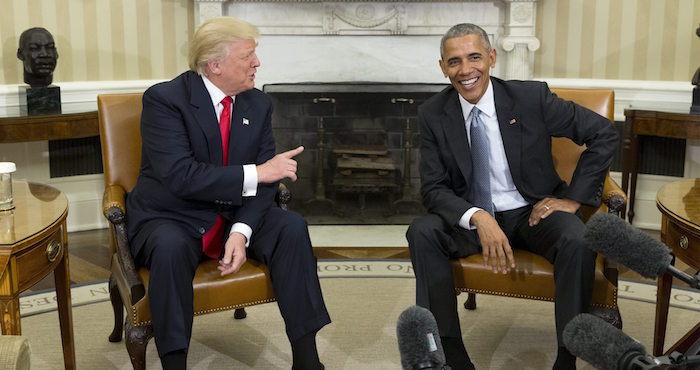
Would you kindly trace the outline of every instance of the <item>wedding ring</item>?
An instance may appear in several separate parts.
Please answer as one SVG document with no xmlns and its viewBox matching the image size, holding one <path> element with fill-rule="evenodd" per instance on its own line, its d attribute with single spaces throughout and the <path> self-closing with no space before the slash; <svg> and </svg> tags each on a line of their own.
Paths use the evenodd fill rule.
<svg viewBox="0 0 700 370">
<path fill-rule="evenodd" d="M 547 209 L 547 211 L 551 208 L 547 205 L 544 205 L 546 211 Z"/>
</svg>

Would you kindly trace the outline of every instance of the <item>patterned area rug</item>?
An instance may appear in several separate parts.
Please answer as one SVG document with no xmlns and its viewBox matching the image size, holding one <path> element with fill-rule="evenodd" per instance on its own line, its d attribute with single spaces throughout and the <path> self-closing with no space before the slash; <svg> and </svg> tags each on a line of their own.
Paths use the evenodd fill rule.
<svg viewBox="0 0 700 370">
<path fill-rule="evenodd" d="M 415 284 L 410 262 L 381 260 L 375 261 L 323 261 L 318 262 L 325 301 L 334 322 L 320 331 L 317 339 L 320 356 L 327 369 L 401 369 L 396 335 L 396 320 L 403 310 L 415 303 Z M 478 369 L 550 369 L 557 352 L 552 303 L 479 295 L 477 311 L 459 310 L 463 336 L 471 357 Z M 235 320 L 231 311 L 196 317 L 188 360 L 188 369 L 291 369 L 291 352 L 284 331 L 284 325 L 275 303 L 249 308 L 247 319 Z M 106 339 L 113 326 L 112 308 L 108 301 L 106 282 L 72 289 L 77 368 L 82 369 L 131 369 L 124 343 L 111 343 Z M 57 313 L 51 306 L 53 299 L 50 293 L 22 297 L 22 330 L 32 346 L 31 369 L 61 369 L 63 363 Z M 651 348 L 655 307 L 653 296 L 655 284 L 621 281 L 621 298 L 619 302 L 626 333 Z M 700 298 L 697 293 L 677 289 L 669 317 L 666 343 L 673 343 L 700 320 Z M 152 340 L 147 350 L 147 369 L 161 369 Z M 579 369 L 593 368 L 579 359 Z M 463 294 L 459 299 L 460 305 L 467 297 Z"/>
<path fill-rule="evenodd" d="M 412 266 L 409 260 L 319 260 L 318 265 L 318 273 L 321 278 L 414 278 Z M 23 317 L 51 311 L 56 309 L 56 296 L 54 291 L 48 291 L 22 296 L 20 300 L 21 313 Z M 656 301 L 656 288 L 655 281 L 651 280 L 647 282 L 621 280 L 618 285 L 620 298 L 629 299 L 652 303 Z M 72 287 L 72 301 L 74 307 L 108 300 L 109 296 L 107 282 L 100 282 L 92 284 Z M 673 289 L 671 295 L 670 306 L 690 310 L 700 311 L 700 292 L 684 289 Z"/>
</svg>

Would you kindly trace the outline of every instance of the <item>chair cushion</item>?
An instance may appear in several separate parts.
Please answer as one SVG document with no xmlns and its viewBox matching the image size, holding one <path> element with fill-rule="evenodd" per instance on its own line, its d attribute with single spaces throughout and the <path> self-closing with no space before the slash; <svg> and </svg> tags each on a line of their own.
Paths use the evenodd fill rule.
<svg viewBox="0 0 700 370">
<path fill-rule="evenodd" d="M 553 267 L 546 259 L 534 253 L 516 248 L 513 252 L 517 267 L 506 274 L 494 274 L 491 269 L 484 266 L 482 254 L 476 254 L 465 258 L 453 259 L 451 263 L 452 267 L 456 290 L 461 292 L 478 293 L 548 301 L 554 301 L 554 290 Z M 613 309 L 617 307 L 617 287 L 604 276 L 604 259 L 599 255 L 596 262 L 595 281 L 592 305 L 597 307 Z"/>
<path fill-rule="evenodd" d="M 199 315 L 275 301 L 274 291 L 267 267 L 256 261 L 248 259 L 237 273 L 221 277 L 218 268 L 218 261 L 208 260 L 199 265 L 193 281 L 195 307 L 194 314 Z M 147 269 L 142 267 L 139 271 L 139 275 L 146 288 L 146 295 L 140 300 L 136 302 L 124 302 L 133 326 L 151 325 L 151 314 L 148 302 L 148 291 L 149 273 Z M 128 290 L 121 291 L 127 287 L 117 260 L 117 255 L 113 254 L 112 273 L 123 298 L 129 297 Z"/>
</svg>

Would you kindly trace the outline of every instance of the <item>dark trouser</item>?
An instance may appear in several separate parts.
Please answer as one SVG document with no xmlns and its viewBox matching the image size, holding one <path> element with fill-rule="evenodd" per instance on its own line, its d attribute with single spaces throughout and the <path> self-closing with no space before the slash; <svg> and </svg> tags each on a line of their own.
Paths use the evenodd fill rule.
<svg viewBox="0 0 700 370">
<path fill-rule="evenodd" d="M 247 252 L 247 257 L 261 262 L 268 266 L 280 311 L 285 323 L 288 339 L 292 342 L 309 333 L 317 331 L 331 321 L 323 300 L 318 279 L 316 261 L 312 249 L 306 222 L 299 214 L 273 207 L 266 215 L 262 224 L 253 234 Z M 189 237 L 180 224 L 174 222 L 158 221 L 144 225 L 139 234 L 147 233 L 146 237 L 138 234 L 135 240 L 141 239 L 145 242 L 135 262 L 149 269 L 149 282 L 148 293 L 155 340 L 159 356 L 174 351 L 188 348 L 192 330 L 193 314 L 193 295 L 192 282 L 197 266 L 203 258 L 201 239 Z"/>
<path fill-rule="evenodd" d="M 528 206 L 514 210 L 496 213 L 496 219 L 509 240 L 512 247 L 526 249 L 543 256 L 553 264 L 555 284 L 555 315 L 558 344 L 562 347 L 561 334 L 566 324 L 577 314 L 588 311 L 592 295 L 596 254 L 586 247 L 583 239 L 584 225 L 579 216 L 563 212 L 555 212 L 532 228 L 527 224 L 532 207 Z M 407 236 L 412 261 L 416 277 L 416 304 L 429 309 L 435 317 L 440 335 L 446 337 L 462 337 L 457 310 L 457 301 L 449 258 L 463 257 L 480 252 L 476 237 L 476 232 L 452 228 L 435 214 L 428 214 L 413 221 L 407 232 Z"/>
</svg>

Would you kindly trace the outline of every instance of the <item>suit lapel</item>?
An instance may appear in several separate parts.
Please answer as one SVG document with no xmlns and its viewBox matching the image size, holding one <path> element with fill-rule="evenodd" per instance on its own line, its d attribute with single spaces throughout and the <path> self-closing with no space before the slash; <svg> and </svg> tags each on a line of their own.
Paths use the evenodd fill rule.
<svg viewBox="0 0 700 370">
<path fill-rule="evenodd" d="M 522 125 L 520 113 L 515 110 L 514 103 L 503 87 L 502 81 L 492 78 L 491 81 L 493 85 L 495 106 L 502 138 L 508 163 L 512 177 L 516 183 L 521 179 L 521 171 Z"/>
<path fill-rule="evenodd" d="M 444 108 L 445 114 L 442 118 L 441 122 L 446 134 L 447 140 L 461 172 L 469 184 L 472 172 L 472 168 L 471 157 L 466 130 L 465 121 L 458 98 L 456 90 L 453 89 L 447 96 Z"/>
<path fill-rule="evenodd" d="M 246 146 L 239 142 L 250 138 L 250 135 L 245 134 L 245 132 L 253 122 L 249 121 L 250 117 L 247 113 L 251 105 L 249 99 L 249 94 L 244 92 L 238 95 L 237 95 L 234 103 L 231 126 L 229 141 L 228 163 L 236 163 L 235 158 L 244 158 L 246 153 L 240 153 L 239 150 L 245 150 Z"/>
<path fill-rule="evenodd" d="M 201 77 L 192 71 L 190 95 L 190 100 L 195 118 L 199 126 L 202 130 L 206 139 L 210 158 L 212 163 L 223 165 L 223 148 L 218 120 L 209 94 Z"/>
</svg>

